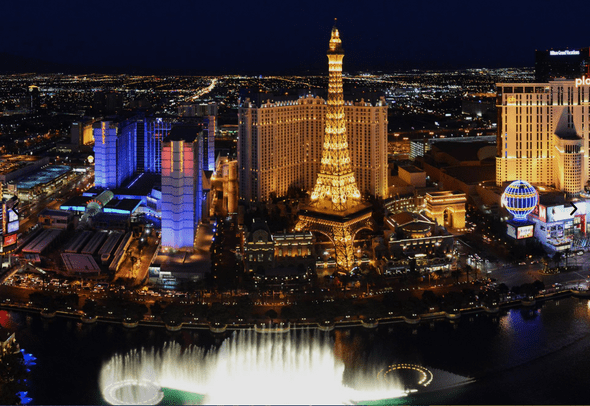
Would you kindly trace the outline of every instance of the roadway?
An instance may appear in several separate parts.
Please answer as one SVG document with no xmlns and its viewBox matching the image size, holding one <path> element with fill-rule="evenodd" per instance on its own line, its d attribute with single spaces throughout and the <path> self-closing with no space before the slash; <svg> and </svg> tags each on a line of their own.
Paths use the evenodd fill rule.
<svg viewBox="0 0 590 406">
<path fill-rule="evenodd" d="M 590 275 L 590 253 L 586 253 L 582 256 L 575 256 L 568 258 L 568 265 L 570 270 L 550 275 L 543 274 L 540 272 L 543 268 L 543 264 L 539 262 L 531 264 L 529 260 L 526 265 L 508 265 L 500 263 L 499 266 L 492 266 L 486 276 L 495 278 L 497 283 L 505 283 L 509 288 L 527 283 L 531 283 L 536 280 L 540 280 L 548 287 L 556 283 L 564 284 L 570 282 L 580 280 L 586 280 Z M 565 259 L 560 263 L 565 266 Z"/>
</svg>

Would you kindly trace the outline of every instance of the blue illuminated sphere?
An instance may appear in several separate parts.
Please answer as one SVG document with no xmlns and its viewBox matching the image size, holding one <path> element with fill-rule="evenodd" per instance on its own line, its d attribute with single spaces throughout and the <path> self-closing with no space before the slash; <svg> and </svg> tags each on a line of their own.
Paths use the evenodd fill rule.
<svg viewBox="0 0 590 406">
<path fill-rule="evenodd" d="M 538 203 L 538 194 L 535 188 L 526 181 L 518 180 L 511 183 L 505 190 L 502 196 L 502 205 L 514 216 L 514 220 L 519 221 L 525 221 L 528 214 L 532 212 Z"/>
</svg>

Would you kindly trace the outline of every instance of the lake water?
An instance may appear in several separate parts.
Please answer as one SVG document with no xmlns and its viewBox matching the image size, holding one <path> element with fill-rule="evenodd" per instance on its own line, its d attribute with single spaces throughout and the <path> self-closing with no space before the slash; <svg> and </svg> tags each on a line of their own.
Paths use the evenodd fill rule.
<svg viewBox="0 0 590 406">
<path fill-rule="evenodd" d="M 587 365 L 590 355 L 590 305 L 586 299 L 568 298 L 549 302 L 535 308 L 512 309 L 496 315 L 463 315 L 457 323 L 441 321 L 413 326 L 399 323 L 370 330 L 364 328 L 338 329 L 330 333 L 306 333 L 307 338 L 327 340 L 336 358 L 344 362 L 343 380 L 348 384 L 359 373 L 370 375 L 390 365 L 404 363 L 419 365 L 428 368 L 434 375 L 431 385 L 393 403 L 426 404 L 432 403 L 477 404 L 586 404 L 590 396 L 590 369 Z M 38 358 L 29 378 L 29 393 L 33 404 L 105 404 L 99 389 L 99 377 L 102 366 L 115 356 L 145 347 L 157 349 L 172 343 L 181 348 L 201 347 L 215 352 L 229 336 L 217 337 L 205 331 L 184 331 L 172 334 L 162 329 L 138 328 L 131 331 L 118 325 L 104 324 L 87 325 L 71 320 L 57 318 L 50 321 L 25 313 L 0 311 L 0 324 L 15 333 L 22 349 Z M 303 333 L 293 333 L 295 341 Z M 260 389 L 264 389 L 265 382 L 260 382 Z M 281 398 L 272 403 L 281 404 Z M 374 403 L 392 403 L 388 400 Z"/>
</svg>

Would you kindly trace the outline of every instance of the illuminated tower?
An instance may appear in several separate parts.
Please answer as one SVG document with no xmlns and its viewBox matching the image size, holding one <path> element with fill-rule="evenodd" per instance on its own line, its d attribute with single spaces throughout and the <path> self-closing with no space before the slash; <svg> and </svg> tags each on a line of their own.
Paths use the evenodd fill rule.
<svg viewBox="0 0 590 406">
<path fill-rule="evenodd" d="M 299 221 L 296 227 L 297 231 L 304 229 L 327 235 L 334 245 L 337 264 L 342 270 L 350 271 L 356 262 L 354 256 L 353 243 L 356 233 L 363 228 L 371 228 L 371 207 L 360 201 L 360 195 L 351 165 L 346 130 L 342 82 L 342 62 L 344 54 L 338 29 L 334 26 L 332 30 L 327 53 L 329 64 L 329 86 L 324 138 L 320 170 L 318 174 L 315 186 L 311 194 L 310 205 L 299 213 Z"/>
<path fill-rule="evenodd" d="M 318 174 L 316 184 L 311 195 L 311 203 L 317 207 L 340 212 L 357 204 L 360 200 L 360 194 L 355 181 L 354 173 L 352 169 L 347 140 L 342 81 L 342 62 L 344 54 L 338 29 L 334 26 L 332 30 L 327 53 L 329 64 L 329 83 L 325 131 L 320 171 Z"/>
<path fill-rule="evenodd" d="M 201 216 L 202 194 L 202 184 L 199 148 L 200 139 L 198 130 L 193 127 L 184 127 L 180 126 L 172 128 L 166 139 L 162 141 L 162 159 L 161 163 L 162 171 L 161 183 L 162 191 L 162 236 L 161 243 L 162 247 L 171 249 L 192 251 L 194 247 L 194 241 Z"/>
</svg>

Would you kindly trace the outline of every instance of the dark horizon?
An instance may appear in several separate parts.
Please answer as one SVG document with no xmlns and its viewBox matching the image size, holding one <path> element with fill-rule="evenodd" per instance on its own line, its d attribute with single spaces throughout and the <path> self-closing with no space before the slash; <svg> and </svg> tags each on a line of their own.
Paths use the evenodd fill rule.
<svg viewBox="0 0 590 406">
<path fill-rule="evenodd" d="M 99 5 L 78 2 L 74 8 L 67 2 L 54 3 L 32 0 L 26 3 L 8 2 L 0 5 L 0 12 L 6 17 L 0 31 L 3 41 L 0 52 L 22 59 L 32 58 L 48 62 L 41 65 L 57 71 L 75 68 L 132 73 L 138 69 L 143 72 L 187 72 L 191 74 L 297 74 L 326 72 L 326 49 L 331 27 L 336 16 L 345 51 L 344 72 L 422 68 L 443 69 L 516 67 L 533 66 L 535 49 L 562 49 L 589 46 L 585 39 L 583 12 L 568 16 L 567 29 L 542 30 L 542 21 L 554 21 L 551 12 L 530 1 L 520 2 L 497 1 L 493 7 L 429 2 L 414 3 L 380 2 L 363 5 L 353 1 L 299 2 L 290 7 L 269 1 L 249 3 L 229 1 L 222 4 L 175 1 L 164 4 L 153 0 L 122 2 L 104 0 Z M 11 71 L 4 66 L 0 60 L 0 71 Z M 16 64 L 14 70 L 22 69 Z"/>
<path fill-rule="evenodd" d="M 37 58 L 29 58 L 0 52 L 0 74 L 24 74 L 28 73 L 37 74 L 111 74 L 150 75 L 207 76 L 238 75 L 255 76 L 259 75 L 270 76 L 277 75 L 310 76 L 327 76 L 328 74 L 326 66 L 320 65 L 303 69 L 275 70 L 253 70 L 249 71 L 227 70 L 218 71 L 176 68 L 155 68 L 131 66 L 88 66 L 64 63 L 51 62 Z M 434 62 L 426 62 L 401 61 L 395 64 L 372 67 L 358 67 L 351 69 L 347 69 L 344 63 L 344 73 L 353 74 L 365 72 L 381 72 L 385 73 L 402 72 L 414 70 L 429 71 L 449 71 L 479 68 L 495 69 L 502 68 L 531 68 L 534 66 L 506 66 L 454 65 Z"/>
</svg>

